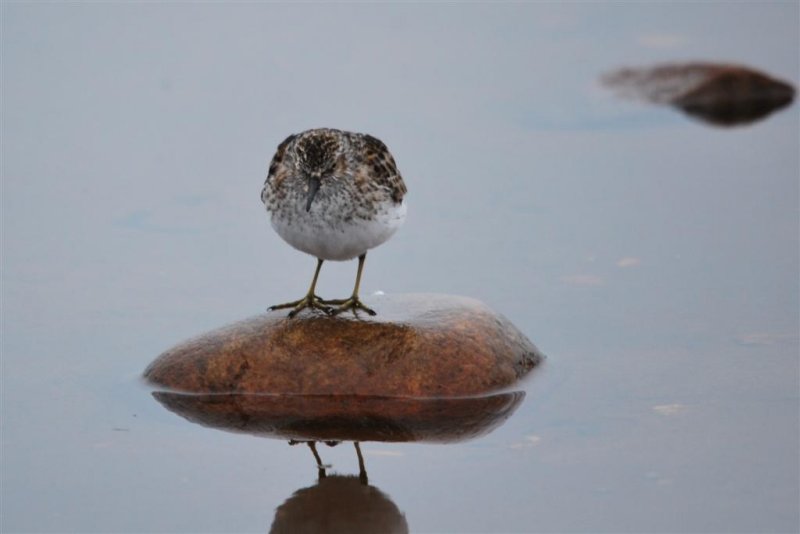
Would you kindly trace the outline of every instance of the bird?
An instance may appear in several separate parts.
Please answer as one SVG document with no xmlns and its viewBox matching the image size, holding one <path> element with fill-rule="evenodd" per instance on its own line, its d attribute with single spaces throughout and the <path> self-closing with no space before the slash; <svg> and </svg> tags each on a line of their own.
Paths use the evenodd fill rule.
<svg viewBox="0 0 800 534">
<path fill-rule="evenodd" d="M 269 310 L 290 309 L 289 317 L 293 317 L 306 308 L 317 309 L 329 315 L 336 315 L 349 310 L 356 315 L 359 310 L 375 316 L 375 312 L 359 299 L 359 288 L 367 252 L 390 239 L 405 221 L 407 209 L 405 199 L 407 188 L 390 151 L 382 141 L 368 134 L 350 132 L 331 128 L 316 128 L 288 136 L 278 147 L 271 161 L 261 196 L 274 230 L 289 245 L 316 258 L 317 264 L 308 292 L 299 300 L 271 306 Z M 358 257 L 358 267 L 352 296 L 345 299 L 325 300 L 316 295 L 316 286 L 323 261 L 347 261 Z"/>
</svg>

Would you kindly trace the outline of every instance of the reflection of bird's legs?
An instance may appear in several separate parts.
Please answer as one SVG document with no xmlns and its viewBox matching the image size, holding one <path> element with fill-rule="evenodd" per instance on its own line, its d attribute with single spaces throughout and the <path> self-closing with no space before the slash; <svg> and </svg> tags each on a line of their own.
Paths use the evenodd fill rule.
<svg viewBox="0 0 800 534">
<path fill-rule="evenodd" d="M 308 441 L 307 443 L 317 463 L 318 473 L 318 478 L 321 479 L 326 477 L 326 467 L 323 463 L 316 449 L 315 441 Z"/>
<path fill-rule="evenodd" d="M 360 448 L 359 442 L 355 441 L 354 444 L 356 451 L 358 459 L 359 467 L 359 479 L 362 485 L 368 485 L 368 478 L 367 473 L 365 467 L 364 460 Z"/>
<path fill-rule="evenodd" d="M 290 439 L 289 444 L 291 447 L 300 443 L 306 443 L 311 451 L 315 459 L 317 465 L 318 471 L 318 478 L 322 479 L 326 477 L 326 468 L 331 466 L 323 464 L 321 458 L 318 453 L 316 449 L 316 443 L 313 441 L 291 440 Z"/>
</svg>

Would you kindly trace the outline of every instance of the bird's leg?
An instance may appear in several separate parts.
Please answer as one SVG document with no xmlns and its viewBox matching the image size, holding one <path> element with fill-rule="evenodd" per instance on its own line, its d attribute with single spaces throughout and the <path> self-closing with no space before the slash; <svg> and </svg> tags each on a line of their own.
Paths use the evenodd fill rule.
<svg viewBox="0 0 800 534">
<path fill-rule="evenodd" d="M 352 310 L 355 314 L 358 310 L 362 310 L 371 315 L 376 315 L 376 312 L 362 303 L 358 296 L 359 289 L 362 272 L 366 256 L 366 252 L 359 257 L 358 271 L 352 296 L 344 301 L 323 301 L 326 303 L 335 304 L 339 304 L 338 308 L 333 309 L 332 314 L 335 315 L 347 310 Z"/>
<path fill-rule="evenodd" d="M 328 314 L 332 313 L 332 309 L 324 303 L 324 301 L 315 294 L 315 289 L 317 282 L 319 273 L 324 260 L 318 258 L 316 269 L 308 293 L 301 299 L 296 301 L 270 306 L 269 311 L 281 309 L 292 308 L 288 315 L 290 318 L 295 316 L 301 310 L 307 308 L 316 308 L 321 310 Z"/>
</svg>

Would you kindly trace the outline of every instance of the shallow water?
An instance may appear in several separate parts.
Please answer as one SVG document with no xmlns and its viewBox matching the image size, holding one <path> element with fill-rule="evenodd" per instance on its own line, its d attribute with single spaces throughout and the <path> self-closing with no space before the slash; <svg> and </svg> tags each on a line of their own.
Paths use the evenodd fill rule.
<svg viewBox="0 0 800 534">
<path fill-rule="evenodd" d="M 138 377 L 156 355 L 190 336 L 262 312 L 267 305 L 301 296 L 313 274 L 314 260 L 286 246 L 271 229 L 258 198 L 270 156 L 284 136 L 310 127 L 331 126 L 373 133 L 389 145 L 409 187 L 407 223 L 393 239 L 368 255 L 362 289 L 389 293 L 436 292 L 477 297 L 512 320 L 549 358 L 522 386 L 527 396 L 506 423 L 482 438 L 453 444 L 361 443 L 371 493 L 365 496 L 334 474 L 358 476 L 360 466 L 352 444 L 317 448 L 340 497 L 359 494 L 398 526 L 398 510 L 411 532 L 592 531 L 790 532 L 800 529 L 798 369 L 799 244 L 797 104 L 747 127 L 714 128 L 673 111 L 617 99 L 598 86 L 599 75 L 614 68 L 679 60 L 731 61 L 746 64 L 798 85 L 798 4 L 672 4 L 469 5 L 465 6 L 133 4 L 3 5 L 3 139 L 2 531 L 264 532 L 300 499 L 323 495 L 314 459 L 306 446 L 209 429 L 165 411 Z M 330 298 L 349 294 L 357 266 L 352 262 L 323 267 L 319 292 Z"/>
</svg>

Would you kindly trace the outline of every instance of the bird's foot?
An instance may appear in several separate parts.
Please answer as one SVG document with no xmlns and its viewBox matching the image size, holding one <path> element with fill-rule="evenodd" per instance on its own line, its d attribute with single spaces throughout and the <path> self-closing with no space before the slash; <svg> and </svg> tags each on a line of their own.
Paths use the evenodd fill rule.
<svg viewBox="0 0 800 534">
<path fill-rule="evenodd" d="M 340 304 L 332 310 L 331 315 L 337 315 L 345 311 L 351 310 L 356 316 L 359 309 L 371 316 L 375 316 L 377 312 L 363 304 L 357 296 L 353 296 L 342 301 L 325 301 L 326 304 Z"/>
<path fill-rule="evenodd" d="M 334 311 L 327 303 L 317 296 L 313 294 L 309 294 L 300 300 L 276 305 L 268 307 L 268 311 L 272 311 L 282 309 L 292 308 L 288 315 L 289 319 L 293 317 L 302 310 L 306 308 L 318 309 L 322 311 L 327 315 L 331 315 Z"/>
<path fill-rule="evenodd" d="M 331 306 L 332 305 L 341 305 L 351 299 L 319 299 L 322 304 Z"/>
</svg>

